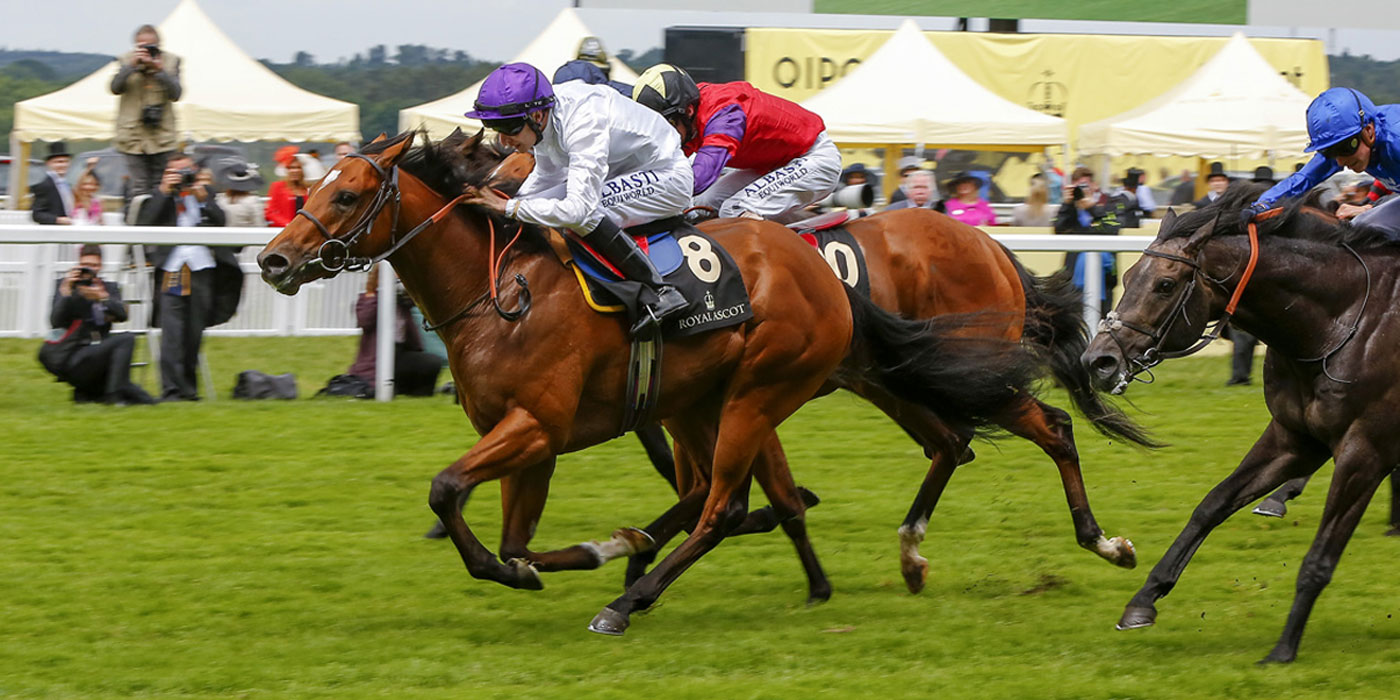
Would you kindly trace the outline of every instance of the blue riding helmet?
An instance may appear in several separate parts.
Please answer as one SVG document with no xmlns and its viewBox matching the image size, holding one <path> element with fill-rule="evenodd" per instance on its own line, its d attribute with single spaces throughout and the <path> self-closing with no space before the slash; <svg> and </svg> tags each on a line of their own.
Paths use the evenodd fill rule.
<svg viewBox="0 0 1400 700">
<path fill-rule="evenodd" d="M 1321 151 L 1355 135 L 1374 119 L 1376 108 L 1372 101 L 1360 92 L 1350 88 L 1331 88 L 1320 94 L 1307 108 L 1306 119 L 1310 141 L 1304 152 Z"/>
</svg>

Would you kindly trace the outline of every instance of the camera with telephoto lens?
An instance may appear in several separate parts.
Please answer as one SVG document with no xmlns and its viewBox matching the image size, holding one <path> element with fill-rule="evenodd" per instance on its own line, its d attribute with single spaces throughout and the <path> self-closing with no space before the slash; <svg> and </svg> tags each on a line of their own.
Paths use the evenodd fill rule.
<svg viewBox="0 0 1400 700">
<path fill-rule="evenodd" d="M 156 128 L 161 125 L 164 113 L 164 104 L 150 104 L 142 106 L 140 120 L 142 125 L 148 128 Z"/>
<path fill-rule="evenodd" d="M 73 286 L 88 286 L 93 284 L 96 280 L 96 271 L 90 268 L 82 267 L 78 267 L 78 278 L 73 282 Z"/>
</svg>

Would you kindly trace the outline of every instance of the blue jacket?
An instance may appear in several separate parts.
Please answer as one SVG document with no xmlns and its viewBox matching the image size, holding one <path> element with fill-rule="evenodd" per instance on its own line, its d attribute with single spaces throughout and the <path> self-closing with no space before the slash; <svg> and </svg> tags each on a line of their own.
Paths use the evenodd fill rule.
<svg viewBox="0 0 1400 700">
<path fill-rule="evenodd" d="M 1400 104 L 1378 106 L 1370 117 L 1375 126 L 1376 137 L 1370 166 L 1364 170 L 1394 192 L 1400 185 Z M 1278 183 L 1262 195 L 1257 201 L 1256 208 L 1261 209 L 1272 207 L 1280 200 L 1298 198 L 1340 170 L 1342 166 L 1318 153 L 1299 171 Z"/>
<path fill-rule="evenodd" d="M 558 69 L 553 76 L 552 83 L 557 84 L 573 80 L 581 80 L 587 84 L 606 85 L 616 90 L 629 99 L 632 99 L 632 86 L 618 81 L 610 81 L 599 66 L 587 61 L 575 59 L 567 62 Z"/>
</svg>

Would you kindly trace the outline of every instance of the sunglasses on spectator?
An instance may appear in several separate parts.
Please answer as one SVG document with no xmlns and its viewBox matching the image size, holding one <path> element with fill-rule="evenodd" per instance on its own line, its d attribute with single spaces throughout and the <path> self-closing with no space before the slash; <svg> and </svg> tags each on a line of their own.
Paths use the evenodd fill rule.
<svg viewBox="0 0 1400 700">
<path fill-rule="evenodd" d="M 519 133 L 525 128 L 526 122 L 526 117 L 517 117 L 513 118 L 492 120 L 484 120 L 483 125 L 487 128 L 503 134 L 513 136 Z"/>
<path fill-rule="evenodd" d="M 1357 151 L 1361 142 L 1359 134 L 1352 137 L 1327 148 L 1321 150 L 1321 154 L 1325 157 L 1332 159 L 1351 156 Z"/>
</svg>

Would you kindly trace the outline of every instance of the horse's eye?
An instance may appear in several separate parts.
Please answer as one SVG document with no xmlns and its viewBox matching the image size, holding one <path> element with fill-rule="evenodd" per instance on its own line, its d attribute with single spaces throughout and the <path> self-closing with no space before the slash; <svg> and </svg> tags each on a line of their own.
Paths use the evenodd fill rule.
<svg viewBox="0 0 1400 700">
<path fill-rule="evenodd" d="M 1168 294 L 1174 290 L 1176 286 L 1176 281 L 1169 278 L 1163 278 L 1156 283 L 1155 291 L 1160 294 Z"/>
<path fill-rule="evenodd" d="M 348 207 L 353 206 L 359 197 L 353 192 L 347 190 L 343 190 L 337 194 L 334 201 L 338 205 Z"/>
</svg>

